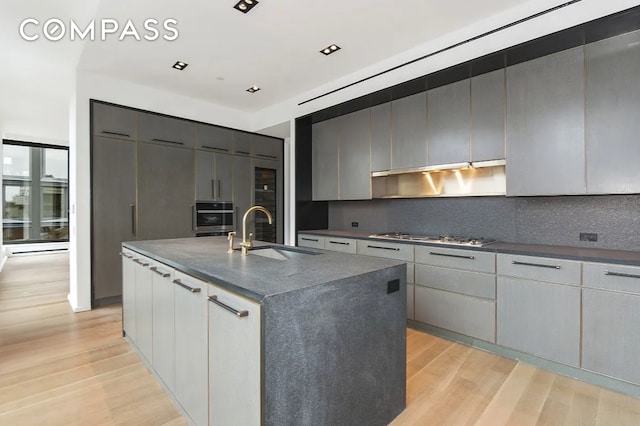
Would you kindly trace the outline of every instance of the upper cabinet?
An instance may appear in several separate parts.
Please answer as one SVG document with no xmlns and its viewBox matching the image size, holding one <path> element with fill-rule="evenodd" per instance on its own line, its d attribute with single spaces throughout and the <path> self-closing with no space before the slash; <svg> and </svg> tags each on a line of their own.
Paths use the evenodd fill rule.
<svg viewBox="0 0 640 426">
<path fill-rule="evenodd" d="M 640 30 L 586 45 L 586 130 L 587 192 L 593 194 L 638 193 L 640 188 L 640 118 Z"/>
<path fill-rule="evenodd" d="M 234 131 L 226 128 L 203 124 L 196 124 L 196 148 L 199 149 L 208 150 L 216 152 L 229 153 L 233 152 L 233 145 Z"/>
<path fill-rule="evenodd" d="M 195 143 L 195 123 L 186 120 L 149 113 L 139 113 L 138 139 L 141 141 L 151 142 L 187 148 L 193 148 Z"/>
<path fill-rule="evenodd" d="M 584 47 L 578 47 L 512 66 L 507 69 L 507 195 L 517 196 L 536 195 L 564 195 L 585 193 L 585 164 L 584 115 Z"/>
<path fill-rule="evenodd" d="M 465 162 L 470 161 L 469 115 L 470 109 L 470 81 L 468 79 L 427 91 L 428 119 L 428 165 L 435 165 Z"/>
<path fill-rule="evenodd" d="M 391 169 L 394 170 L 426 166 L 427 164 L 427 127 L 426 123 L 427 115 L 427 108 L 426 91 L 410 96 L 392 101 L 391 105 L 392 111 L 392 138 L 391 161 Z"/>
<path fill-rule="evenodd" d="M 234 153 L 241 155 L 251 155 L 252 136 L 250 133 L 240 132 L 235 132 L 234 137 Z"/>
<path fill-rule="evenodd" d="M 338 172 L 339 162 L 339 145 L 338 134 L 340 117 L 328 120 L 312 125 L 312 197 L 314 201 L 339 200 L 339 177 Z"/>
<path fill-rule="evenodd" d="M 501 69 L 489 73 L 473 77 L 471 81 L 471 122 L 470 126 L 471 138 L 471 161 L 481 161 L 501 159 L 505 159 L 505 121 L 506 117 L 505 70 Z"/>
<path fill-rule="evenodd" d="M 371 171 L 382 171 L 389 170 L 391 166 L 391 103 L 386 103 L 370 108 L 371 131 Z"/>
<path fill-rule="evenodd" d="M 93 133 L 98 136 L 109 137 L 121 139 L 135 140 L 137 136 L 137 113 L 135 110 L 94 102 L 92 105 Z"/>
<path fill-rule="evenodd" d="M 276 161 L 282 159 L 283 151 L 283 144 L 282 140 L 260 135 L 253 135 L 253 155 L 260 158 Z"/>
<path fill-rule="evenodd" d="M 341 117 L 340 123 L 339 146 L 339 199 L 344 200 L 371 199 L 370 148 L 370 109 L 365 109 Z"/>
</svg>

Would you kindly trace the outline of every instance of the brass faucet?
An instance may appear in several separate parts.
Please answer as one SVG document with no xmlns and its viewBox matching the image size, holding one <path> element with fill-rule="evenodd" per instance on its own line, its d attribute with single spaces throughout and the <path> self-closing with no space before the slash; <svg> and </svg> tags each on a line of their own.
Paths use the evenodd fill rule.
<svg viewBox="0 0 640 426">
<path fill-rule="evenodd" d="M 254 211 L 260 211 L 264 213 L 267 217 L 269 221 L 269 224 L 272 224 L 272 216 L 270 212 L 265 208 L 261 206 L 251 206 L 245 213 L 243 217 L 243 229 L 242 240 L 241 244 L 240 244 L 243 256 L 247 256 L 249 249 L 253 247 L 253 241 L 252 243 L 253 236 L 251 232 L 247 240 L 246 236 L 246 221 L 249 214 Z"/>
</svg>

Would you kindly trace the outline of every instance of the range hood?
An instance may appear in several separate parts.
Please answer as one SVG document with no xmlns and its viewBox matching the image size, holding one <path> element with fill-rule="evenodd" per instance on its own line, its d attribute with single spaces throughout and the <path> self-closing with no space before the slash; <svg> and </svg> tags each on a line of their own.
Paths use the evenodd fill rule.
<svg viewBox="0 0 640 426">
<path fill-rule="evenodd" d="M 488 196 L 506 195 L 506 176 L 505 169 L 506 163 L 505 159 L 487 161 L 455 163 L 429 166 L 407 169 L 372 172 L 372 198 L 404 198 L 437 197 Z"/>
</svg>

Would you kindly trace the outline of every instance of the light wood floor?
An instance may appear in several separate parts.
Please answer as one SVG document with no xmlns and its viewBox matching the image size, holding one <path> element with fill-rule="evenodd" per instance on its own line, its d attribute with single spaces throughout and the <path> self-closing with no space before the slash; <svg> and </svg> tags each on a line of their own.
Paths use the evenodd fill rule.
<svg viewBox="0 0 640 426">
<path fill-rule="evenodd" d="M 0 276 L 0 425 L 183 425 L 187 424 L 157 383 L 121 336 L 121 308 L 117 306 L 73 314 L 66 299 L 68 288 L 68 254 L 51 255 L 10 258 Z M 393 422 L 392 426 L 425 425 L 640 425 L 640 400 L 455 343 L 410 329 L 407 333 L 407 409 Z"/>
</svg>

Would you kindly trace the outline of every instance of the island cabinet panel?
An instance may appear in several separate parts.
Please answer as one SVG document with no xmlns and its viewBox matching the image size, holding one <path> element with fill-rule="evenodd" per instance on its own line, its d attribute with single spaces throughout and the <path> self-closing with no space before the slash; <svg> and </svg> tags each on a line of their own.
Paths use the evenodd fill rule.
<svg viewBox="0 0 640 426">
<path fill-rule="evenodd" d="M 586 369 L 640 385 L 640 330 L 638 326 L 640 322 L 640 267 L 593 263 L 584 263 L 583 317 L 582 367 Z"/>
<path fill-rule="evenodd" d="M 325 247 L 325 241 L 326 237 L 314 235 L 306 234 L 298 234 L 298 246 L 303 247 L 311 248 L 324 249 Z"/>
<path fill-rule="evenodd" d="M 640 87 L 637 80 L 640 73 L 640 30 L 586 45 L 586 123 L 587 193 L 594 194 L 640 193 L 640 173 L 637 168 L 640 161 Z"/>
<path fill-rule="evenodd" d="M 138 211 L 138 232 L 137 236 L 139 240 L 188 237 L 193 235 L 193 225 L 192 221 L 194 201 L 195 164 L 194 151 L 175 147 L 144 143 L 138 143 L 138 171 L 137 175 Z"/>
<path fill-rule="evenodd" d="M 94 102 L 92 105 L 92 132 L 97 136 L 131 140 L 135 140 L 137 136 L 137 112 L 134 110 L 117 106 Z"/>
<path fill-rule="evenodd" d="M 233 152 L 234 131 L 230 129 L 216 126 L 201 124 L 196 124 L 196 149 L 200 149 L 213 152 L 217 152 L 229 154 Z"/>
<path fill-rule="evenodd" d="M 507 69 L 507 196 L 585 194 L 585 184 L 585 130 L 584 83 L 584 47 L 578 47 L 512 66 Z"/>
<path fill-rule="evenodd" d="M 123 319 L 123 330 L 126 336 L 134 343 L 136 342 L 136 333 L 135 310 L 136 305 L 135 298 L 136 294 L 135 283 L 135 269 L 136 265 L 133 260 L 137 254 L 129 250 L 123 249 L 121 254 L 122 258 L 122 277 L 123 287 L 122 291 Z"/>
<path fill-rule="evenodd" d="M 506 110 L 505 79 L 505 70 L 502 69 L 474 77 L 471 80 L 471 161 L 485 161 L 505 158 L 505 132 Z"/>
<path fill-rule="evenodd" d="M 261 424 L 261 313 L 259 304 L 234 294 L 210 283 L 208 287 L 209 331 L 209 425 L 220 425 L 252 426 Z"/>
<path fill-rule="evenodd" d="M 152 272 L 149 267 L 154 266 L 150 260 L 142 256 L 137 256 L 133 260 L 135 264 L 135 303 L 136 345 L 149 364 L 152 364 L 153 348 L 152 343 L 153 339 L 152 335 L 153 325 L 152 299 L 150 296 L 152 293 Z"/>
<path fill-rule="evenodd" d="M 341 117 L 339 133 L 339 200 L 352 200 L 371 199 L 371 183 L 370 164 L 371 146 L 370 123 L 370 112 L 368 108 Z"/>
<path fill-rule="evenodd" d="M 169 389 L 173 392 L 175 388 L 175 310 L 174 284 L 173 281 L 175 273 L 173 269 L 161 264 L 156 264 L 150 268 L 152 272 L 152 291 L 153 331 L 152 335 L 153 341 L 153 359 L 152 364 L 155 371 Z"/>
<path fill-rule="evenodd" d="M 371 119 L 371 171 L 381 171 L 390 170 L 391 166 L 391 103 L 388 102 L 383 104 L 375 106 L 370 109 Z"/>
<path fill-rule="evenodd" d="M 207 283 L 203 282 L 183 273 L 176 271 L 174 280 L 175 314 L 175 396 L 190 418 L 195 425 L 207 425 L 209 417 L 208 404 L 208 368 L 207 295 Z"/>
<path fill-rule="evenodd" d="M 435 165 L 457 163 L 470 161 L 470 136 L 469 132 L 470 94 L 470 80 L 468 79 L 427 91 L 428 117 L 428 165 Z"/>
<path fill-rule="evenodd" d="M 196 127 L 195 123 L 182 119 L 150 113 L 138 113 L 138 141 L 150 142 L 186 148 L 193 148 L 195 144 Z"/>
<path fill-rule="evenodd" d="M 391 169 L 394 170 L 425 166 L 427 165 L 427 106 L 426 91 L 410 96 L 392 101 L 392 140 Z"/>
<path fill-rule="evenodd" d="M 580 322 L 581 289 L 577 287 L 554 284 L 526 279 L 497 276 L 497 344 L 575 367 L 580 367 Z"/>
<path fill-rule="evenodd" d="M 338 136 L 341 118 L 339 117 L 314 124 L 312 127 L 312 197 L 314 201 L 339 200 L 339 140 Z"/>
</svg>

